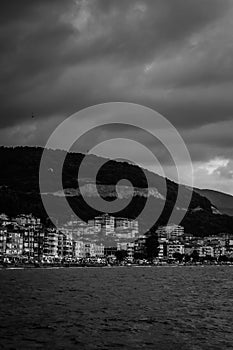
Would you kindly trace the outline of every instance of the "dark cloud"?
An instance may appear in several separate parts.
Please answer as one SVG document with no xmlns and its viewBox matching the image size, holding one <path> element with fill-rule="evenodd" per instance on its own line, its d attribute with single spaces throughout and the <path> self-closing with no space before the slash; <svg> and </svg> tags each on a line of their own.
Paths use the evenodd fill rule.
<svg viewBox="0 0 233 350">
<path fill-rule="evenodd" d="M 231 0 L 123 0 L 30 0 L 10 1 L 2 0 L 0 6 L 0 19 L 1 23 L 0 36 L 0 135 L 3 144 L 44 144 L 51 131 L 60 121 L 76 111 L 94 104 L 115 101 L 135 102 L 153 108 L 165 116 L 181 131 L 195 161 L 207 161 L 216 155 L 230 159 L 232 151 L 232 137 L 231 137 L 233 110 L 232 92 L 233 88 L 233 26 L 232 22 L 233 5 Z M 33 112 L 36 116 L 36 121 L 30 119 Z"/>
<path fill-rule="evenodd" d="M 73 110 L 72 105 L 77 109 L 89 104 L 118 99 L 135 101 L 143 100 L 133 88 L 127 84 L 119 89 L 114 88 L 114 80 L 123 73 L 125 68 L 136 68 L 166 54 L 176 51 L 183 46 L 190 36 L 194 33 L 199 32 L 208 25 L 220 19 L 229 8 L 230 2 L 226 0 L 179 0 L 172 2 L 167 0 L 127 1 L 70 1 L 27 1 L 1 1 L 1 19 L 2 23 L 1 32 L 1 86 L 1 124 L 6 126 L 10 123 L 17 123 L 18 120 L 26 118 L 33 104 L 42 117 L 47 117 L 51 114 L 62 113 L 68 114 Z M 63 77 L 71 68 L 76 79 L 63 87 Z M 187 113 L 186 106 L 179 106 L 179 95 L 176 101 L 167 101 L 173 110 L 175 104 L 182 115 Z M 98 74 L 98 62 L 103 62 L 106 66 L 106 71 L 102 71 L 102 79 Z M 163 101 L 157 98 L 155 93 L 153 99 L 158 100 L 157 104 L 163 110 Z M 93 83 L 92 76 L 95 68 L 97 81 Z M 145 97 L 145 103 L 151 104 L 152 98 Z M 65 89 L 69 91 L 69 95 L 73 97 L 68 98 Z M 96 84 L 101 92 L 96 93 Z M 84 64 L 85 76 L 81 72 Z M 205 69 L 201 66 L 199 75 Z M 141 85 L 140 78 L 136 84 Z M 130 80 L 130 71 L 127 76 Z M 88 102 L 75 102 L 79 100 Z M 194 72 L 195 77 L 199 76 Z M 137 70 L 134 74 L 139 74 Z"/>
</svg>

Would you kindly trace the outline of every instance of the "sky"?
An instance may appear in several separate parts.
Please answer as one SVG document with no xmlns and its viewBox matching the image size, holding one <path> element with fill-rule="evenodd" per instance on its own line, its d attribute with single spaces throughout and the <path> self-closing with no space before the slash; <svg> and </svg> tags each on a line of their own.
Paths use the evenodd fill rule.
<svg viewBox="0 0 233 350">
<path fill-rule="evenodd" d="M 178 130 L 186 143 L 193 162 L 195 186 L 219 190 L 233 194 L 233 46 L 233 0 L 123 0 L 19 0 L 2 0 L 0 15 L 1 24 L 0 35 L 0 144 L 8 146 L 23 145 L 44 145 L 52 132 L 65 118 L 82 109 L 97 104 L 118 101 L 134 103 L 154 109 L 168 119 Z M 144 161 L 146 167 L 152 168 L 148 161 Z M 144 157 L 138 160 L 143 163 Z"/>
</svg>

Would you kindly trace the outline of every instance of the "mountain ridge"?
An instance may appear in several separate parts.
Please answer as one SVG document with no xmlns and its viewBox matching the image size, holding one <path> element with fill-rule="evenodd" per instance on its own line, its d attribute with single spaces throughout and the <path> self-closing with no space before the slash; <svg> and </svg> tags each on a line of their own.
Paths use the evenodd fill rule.
<svg viewBox="0 0 233 350">
<path fill-rule="evenodd" d="M 194 188 L 194 189 L 196 192 L 210 200 L 213 205 L 218 208 L 218 209 L 222 214 L 226 214 L 232 216 L 233 216 L 233 196 L 227 193 L 211 189 L 204 189 Z"/>
<path fill-rule="evenodd" d="M 126 203 L 124 209 L 113 215 L 133 218 L 137 217 L 145 205 L 148 195 L 152 195 L 153 209 L 148 215 L 155 215 L 160 207 L 164 208 L 155 225 L 166 224 L 171 212 L 175 206 L 178 186 L 183 200 L 190 194 L 190 190 L 184 185 L 179 185 L 172 181 L 164 178 L 147 170 L 125 162 L 118 162 L 107 159 L 97 175 L 96 182 L 99 195 L 110 202 L 117 196 L 116 185 L 122 178 L 129 180 L 134 188 L 135 192 L 130 204 L 127 204 L 128 193 L 124 188 L 120 191 L 122 204 Z M 1 168 L 0 181 L 0 211 L 10 215 L 16 215 L 23 211 L 27 213 L 32 213 L 46 220 L 47 216 L 39 192 L 39 169 L 41 156 L 44 149 L 40 147 L 18 147 L 12 148 L 0 147 L 0 164 Z M 193 190 L 192 199 L 188 211 L 181 223 L 187 232 L 203 236 L 222 232 L 233 233 L 233 217 L 223 214 L 218 214 L 217 209 L 211 201 Z M 89 207 L 81 195 L 77 177 L 79 167 L 85 155 L 78 153 L 66 153 L 66 157 L 63 170 L 63 187 L 66 192 L 66 198 L 73 210 L 85 221 L 101 213 Z M 62 213 L 63 217 L 58 219 L 67 220 L 66 214 L 60 206 L 59 197 L 53 195 L 58 189 L 53 175 L 57 170 L 59 157 L 66 151 L 54 150 L 45 150 L 48 154 L 52 166 L 48 170 L 48 189 L 50 193 L 46 194 L 51 202 L 58 201 L 59 213 L 54 213 L 55 217 Z M 86 195 L 90 195 L 95 181 L 88 173 L 85 178 L 81 179 L 81 184 L 87 191 Z M 89 169 L 101 163 L 103 159 L 94 155 L 86 155 Z M 148 176 L 153 187 L 148 189 L 146 177 Z M 177 211 L 187 209 L 182 207 L 174 209 Z M 145 222 L 140 225 L 144 228 Z M 68 195 L 69 190 L 72 195 Z M 165 183 L 167 188 L 163 187 Z"/>
</svg>

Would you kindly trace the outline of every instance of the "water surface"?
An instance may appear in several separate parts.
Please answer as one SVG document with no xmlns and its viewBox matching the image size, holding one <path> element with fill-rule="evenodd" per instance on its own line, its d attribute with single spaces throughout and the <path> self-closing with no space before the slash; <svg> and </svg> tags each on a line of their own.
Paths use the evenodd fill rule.
<svg viewBox="0 0 233 350">
<path fill-rule="evenodd" d="M 197 350 L 233 349 L 232 325 L 233 321 L 233 267 L 210 267 L 137 267 L 109 268 L 83 268 L 4 270 L 0 270 L 0 349 L 102 349 L 137 349 L 180 350 L 184 349 Z"/>
</svg>

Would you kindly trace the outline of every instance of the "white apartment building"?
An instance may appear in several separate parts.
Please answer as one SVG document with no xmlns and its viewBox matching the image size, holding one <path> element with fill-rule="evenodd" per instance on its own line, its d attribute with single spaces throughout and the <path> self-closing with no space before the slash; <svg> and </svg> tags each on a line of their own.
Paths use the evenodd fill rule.
<svg viewBox="0 0 233 350">
<path fill-rule="evenodd" d="M 74 241 L 73 244 L 74 257 L 78 259 L 85 258 L 86 254 L 85 256 L 85 243 L 82 241 Z"/>
<path fill-rule="evenodd" d="M 200 246 L 202 247 L 198 247 L 197 250 L 199 254 L 199 257 L 204 257 L 209 256 L 214 257 L 214 247 L 210 246 Z"/>
<path fill-rule="evenodd" d="M 175 239 L 183 236 L 184 234 L 184 227 L 179 225 L 171 224 L 172 225 L 163 226 L 159 226 L 156 232 L 157 233 L 159 238 Z"/>
<path fill-rule="evenodd" d="M 184 249 L 184 245 L 182 244 L 175 243 L 171 244 L 168 244 L 167 247 L 167 256 L 170 260 L 171 259 L 173 258 L 173 254 L 175 253 L 184 254 L 185 250 Z"/>
<path fill-rule="evenodd" d="M 85 243 L 85 257 L 91 257 L 89 258 L 100 257 L 104 257 L 104 244 L 98 245 L 94 243 Z"/>
</svg>

